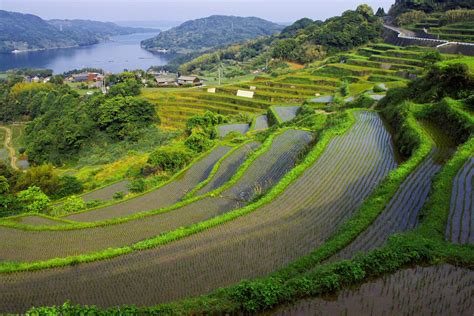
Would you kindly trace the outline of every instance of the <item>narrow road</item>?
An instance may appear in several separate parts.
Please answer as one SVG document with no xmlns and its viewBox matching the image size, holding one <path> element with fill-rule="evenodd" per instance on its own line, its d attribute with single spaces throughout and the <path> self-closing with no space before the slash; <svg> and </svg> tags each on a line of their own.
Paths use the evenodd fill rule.
<svg viewBox="0 0 474 316">
<path fill-rule="evenodd" d="M 4 145 L 7 150 L 9 154 L 11 167 L 15 170 L 19 170 L 19 169 L 16 164 L 17 160 L 15 149 L 13 147 L 11 142 L 12 140 L 12 133 L 11 129 L 5 126 L 0 126 L 0 129 L 4 130 L 6 134 L 5 133 Z"/>
</svg>

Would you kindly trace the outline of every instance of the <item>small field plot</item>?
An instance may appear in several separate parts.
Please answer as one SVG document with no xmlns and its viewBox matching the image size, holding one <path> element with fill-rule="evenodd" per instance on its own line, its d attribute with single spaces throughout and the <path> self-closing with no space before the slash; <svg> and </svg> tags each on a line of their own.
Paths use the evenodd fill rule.
<svg viewBox="0 0 474 316">
<path fill-rule="evenodd" d="M 135 198 L 130 199 L 122 202 L 87 212 L 69 215 L 64 218 L 76 221 L 90 222 L 108 219 L 133 214 L 139 212 L 157 209 L 171 205 L 178 202 L 184 195 L 195 187 L 199 183 L 207 178 L 216 162 L 232 148 L 225 146 L 219 146 L 205 157 L 196 163 L 179 178 L 160 188 Z"/>
<path fill-rule="evenodd" d="M 0 283 L 6 285 L 0 295 L 0 300 L 6 310 L 19 311 L 27 305 L 45 305 L 60 304 L 67 299 L 81 304 L 96 304 L 103 307 L 124 304 L 150 305 L 209 292 L 216 288 L 232 284 L 242 279 L 265 275 L 285 265 L 322 244 L 352 213 L 396 164 L 392 152 L 390 137 L 377 113 L 357 113 L 357 123 L 345 134 L 334 138 L 320 158 L 273 201 L 252 213 L 180 240 L 155 248 L 88 264 L 82 264 L 70 267 L 4 275 L 0 275 Z M 155 228 L 166 219 L 150 222 L 151 216 L 134 228 L 128 226 L 127 233 L 136 235 L 151 226 Z M 185 220 L 203 210 L 202 206 L 182 215 L 181 225 L 187 225 Z M 69 249 L 75 245 L 68 246 L 70 236 L 60 238 L 65 248 Z M 89 241 L 93 244 L 107 237 L 97 235 Z M 40 235 L 36 234 L 34 241 L 15 240 L 23 245 L 33 243 Z M 255 170 L 262 170 L 263 162 L 257 164 Z M 121 225 L 114 225 L 113 229 L 105 226 L 100 230 L 115 229 Z M 120 238 L 125 232 L 115 233 L 115 238 Z M 6 240 L 1 236 L 7 245 L 11 239 Z M 20 237 L 29 232 L 21 232 Z M 88 245 L 87 239 L 81 243 Z M 219 200 L 213 200 L 211 206 Z M 121 284 L 127 284 L 126 290 Z"/>
<path fill-rule="evenodd" d="M 168 212 L 140 218 L 119 224 L 103 226 L 95 228 L 64 231 L 24 231 L 0 226 L 0 258 L 5 260 L 22 261 L 34 261 L 87 253 L 106 249 L 112 247 L 120 247 L 157 236 L 163 233 L 200 222 L 231 211 L 243 206 L 249 201 L 268 190 L 270 186 L 278 182 L 295 164 L 304 151 L 312 138 L 309 132 L 297 130 L 288 130 L 275 137 L 269 149 L 257 157 L 234 185 L 219 195 L 207 197 Z M 147 206 L 154 209 L 154 203 Z M 178 186 L 181 179 L 176 181 Z"/>
<path fill-rule="evenodd" d="M 28 215 L 30 216 L 23 216 L 16 218 L 12 219 L 12 221 L 20 222 L 23 224 L 35 226 L 38 225 L 45 225 L 52 226 L 68 224 L 59 220 L 55 220 L 40 216 L 32 215 Z"/>
<path fill-rule="evenodd" d="M 300 107 L 298 106 L 277 106 L 273 108 L 283 122 L 291 121 L 291 120 L 295 118 Z"/>
<path fill-rule="evenodd" d="M 85 201 L 98 200 L 111 200 L 113 197 L 114 193 L 118 192 L 122 192 L 125 194 L 129 193 L 129 191 L 128 186 L 130 182 L 128 180 L 124 180 L 122 181 L 116 182 L 112 184 L 96 190 L 92 191 L 81 196 Z"/>
<path fill-rule="evenodd" d="M 204 187 L 197 191 L 195 195 L 202 195 L 206 193 L 216 189 L 226 183 L 235 173 L 241 165 L 248 157 L 248 156 L 260 146 L 260 143 L 256 142 L 250 142 L 242 146 L 229 156 L 222 162 L 219 168 L 213 178 Z"/>
<path fill-rule="evenodd" d="M 356 289 L 348 289 L 340 291 L 336 296 L 329 299 L 317 298 L 302 300 L 290 306 L 280 308 L 268 314 L 281 316 L 286 315 L 470 315 L 474 314 L 474 303 L 472 299 L 472 292 L 474 288 L 474 271 L 449 265 L 442 265 L 433 267 L 419 267 L 403 270 L 376 280 L 365 283 Z"/>
<path fill-rule="evenodd" d="M 265 115 L 261 115 L 257 117 L 256 116 L 254 126 L 252 130 L 260 130 L 267 129 L 269 126 L 268 121 L 268 117 Z"/>
<path fill-rule="evenodd" d="M 241 123 L 243 124 L 229 124 L 221 125 L 217 127 L 219 137 L 223 138 L 227 135 L 232 132 L 236 132 L 241 134 L 244 135 L 249 129 L 249 124 L 245 123 Z"/>
<path fill-rule="evenodd" d="M 453 190 L 451 196 L 450 211 L 446 233 L 446 239 L 458 244 L 474 244 L 474 192 L 473 188 L 474 168 L 474 158 L 470 158 L 465 164 L 453 180 Z"/>
</svg>

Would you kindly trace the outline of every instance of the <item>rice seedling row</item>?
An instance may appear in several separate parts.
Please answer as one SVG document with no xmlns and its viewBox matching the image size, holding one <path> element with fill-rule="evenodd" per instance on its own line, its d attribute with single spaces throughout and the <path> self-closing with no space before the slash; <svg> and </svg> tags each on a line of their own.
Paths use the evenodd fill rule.
<svg viewBox="0 0 474 316">
<path fill-rule="evenodd" d="M 428 197 L 433 177 L 437 174 L 441 167 L 434 159 L 435 153 L 434 150 L 420 165 L 416 170 L 407 177 L 384 210 L 371 226 L 346 247 L 337 254 L 328 260 L 331 261 L 336 261 L 340 259 L 349 259 L 359 252 L 367 252 L 383 245 L 392 234 L 408 230 L 414 228 L 418 223 L 418 215 Z"/>
<path fill-rule="evenodd" d="M 462 244 L 474 244 L 474 192 L 473 188 L 474 166 L 474 158 L 470 158 L 465 164 L 453 180 L 453 188 L 451 196 L 450 210 L 446 232 L 446 239 L 452 242 Z"/>
<path fill-rule="evenodd" d="M 225 146 L 219 146 L 213 150 L 205 157 L 196 163 L 179 178 L 158 189 L 132 199 L 123 202 L 81 213 L 69 215 L 63 218 L 75 221 L 83 222 L 87 222 L 103 220 L 161 208 L 177 203 L 184 195 L 202 181 L 206 179 L 216 162 L 232 148 Z"/>
<path fill-rule="evenodd" d="M 272 202 L 255 211 L 249 216 L 244 216 L 194 235 L 159 247 L 107 260 L 63 268 L 4 275 L 0 276 L 0 282 L 7 285 L 1 300 L 11 310 L 19 310 L 30 304 L 58 304 L 67 298 L 75 302 L 108 306 L 127 303 L 149 305 L 208 292 L 216 288 L 234 283 L 242 279 L 264 275 L 307 253 L 319 245 L 335 231 L 341 219 L 348 218 L 362 201 L 396 163 L 390 155 L 390 137 L 377 115 L 373 113 L 358 114 L 356 125 L 347 133 L 334 139 L 317 162 L 308 169 Z M 349 207 L 341 208 L 339 202 L 350 198 L 349 189 L 360 184 L 363 188 L 357 197 L 353 196 Z M 381 170 L 380 165 L 387 165 L 387 161 L 391 161 L 385 170 Z M 127 285 L 127 289 L 122 288 L 123 283 Z M 359 180 L 365 175 L 365 181 Z"/>
<path fill-rule="evenodd" d="M 227 124 L 218 126 L 217 129 L 219 137 L 223 138 L 227 135 L 232 132 L 236 132 L 241 134 L 244 135 L 249 129 L 249 124 L 247 123 L 240 123 L 236 124 Z"/>
<path fill-rule="evenodd" d="M 203 187 L 197 191 L 195 195 L 202 195 L 214 190 L 220 187 L 230 180 L 233 174 L 235 174 L 241 165 L 248 157 L 248 156 L 260 146 L 260 143 L 256 142 L 250 142 L 242 146 L 224 160 L 216 173 L 212 179 Z"/>
<path fill-rule="evenodd" d="M 3 241 L 0 245 L 0 260 L 19 261 L 34 261 L 82 254 L 132 244 L 178 228 L 191 225 L 211 218 L 241 207 L 258 194 L 263 193 L 272 185 L 278 182 L 281 177 L 294 165 L 311 138 L 308 132 L 296 130 L 288 130 L 282 134 L 276 136 L 268 150 L 256 158 L 238 181 L 231 187 L 219 195 L 206 197 L 170 211 L 136 219 L 118 224 L 86 229 L 67 231 L 25 231 L 0 227 L 0 235 Z"/>
<path fill-rule="evenodd" d="M 445 264 L 440 266 L 428 267 L 417 267 L 398 271 L 395 273 L 363 284 L 357 288 L 340 291 L 335 297 L 327 298 L 314 298 L 299 301 L 292 305 L 275 310 L 269 314 L 281 316 L 286 315 L 376 315 L 470 315 L 474 313 L 474 304 L 472 298 L 472 292 L 474 288 L 474 271 Z"/>
</svg>

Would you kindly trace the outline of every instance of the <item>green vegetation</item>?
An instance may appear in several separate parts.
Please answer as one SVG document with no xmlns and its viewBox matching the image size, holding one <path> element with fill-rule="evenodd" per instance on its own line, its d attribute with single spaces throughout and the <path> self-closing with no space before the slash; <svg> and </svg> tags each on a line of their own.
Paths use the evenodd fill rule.
<svg viewBox="0 0 474 316">
<path fill-rule="evenodd" d="M 149 31 L 156 32 L 156 30 L 137 28 L 124 27 L 111 23 L 107 23 L 95 21 L 75 20 L 54 20 L 46 21 L 37 16 L 29 14 L 24 14 L 0 10 L 0 28 L 1 32 L 0 39 L 0 53 L 10 53 L 15 50 L 35 50 L 88 45 L 95 44 L 114 35 L 122 35 Z"/>
<path fill-rule="evenodd" d="M 96 155 L 112 162 L 105 168 L 83 173 L 106 179 L 129 179 L 97 190 L 106 190 L 110 200 L 98 203 L 79 193 L 89 186 L 81 174 L 57 169 L 51 164 L 38 165 L 20 174 L 0 164 L 0 204 L 4 217 L 0 222 L 0 258 L 0 283 L 5 284 L 7 294 L 0 293 L 0 312 L 24 312 L 27 307 L 43 305 L 46 298 L 58 306 L 31 308 L 31 314 L 97 313 L 224 314 L 258 314 L 302 298 L 327 295 L 410 266 L 448 263 L 471 269 L 474 265 L 472 241 L 471 210 L 465 205 L 470 193 L 474 145 L 474 79 L 470 57 L 446 55 L 425 47 L 399 47 L 378 42 L 382 10 L 375 15 L 370 7 L 364 5 L 323 22 L 302 19 L 283 29 L 281 34 L 224 47 L 183 64 L 181 70 L 211 79 L 205 87 L 149 88 L 141 90 L 143 73 L 124 73 L 106 78 L 111 87 L 108 95 L 81 96 L 61 82 L 27 85 L 12 77 L 1 85 L 0 103 L 6 120 L 31 119 L 25 132 L 26 153 L 31 161 L 73 165 L 81 160 L 88 168 L 83 150 L 97 143 Z M 459 24 L 452 34 L 467 34 L 465 18 L 471 14 L 466 10 L 442 13 L 437 11 L 451 8 L 450 3 L 397 1 L 390 14 L 402 25 L 421 25 L 438 16 L 444 25 Z M 139 306 L 166 301 L 170 303 L 146 307 L 127 306 L 104 309 L 73 304 L 91 302 L 81 296 L 86 282 L 88 295 L 107 292 L 100 300 L 101 306 L 117 306 L 124 297 Z M 106 150 L 120 147 L 142 149 L 114 159 Z M 143 287 L 148 281 L 161 286 L 152 292 Z M 222 85 L 214 76 L 229 76 Z M 65 197 L 52 206 L 48 199 Z M 42 287 L 45 277 L 49 277 L 46 292 Z M 161 128 L 179 132 L 164 132 L 155 126 L 161 122 Z M 125 280 L 129 288 L 125 291 L 119 287 Z M 65 124 L 77 124 L 69 131 Z M 16 290 L 14 299 L 8 292 Z"/>
<path fill-rule="evenodd" d="M 262 36 L 270 35 L 279 32 L 283 27 L 274 23 L 259 18 L 251 17 L 222 16 L 216 15 L 204 18 L 185 22 L 179 26 L 163 32 L 153 38 L 142 41 L 142 46 L 147 49 L 154 50 L 164 49 L 177 53 L 189 53 L 195 51 L 205 51 L 213 48 L 243 41 Z"/>
</svg>

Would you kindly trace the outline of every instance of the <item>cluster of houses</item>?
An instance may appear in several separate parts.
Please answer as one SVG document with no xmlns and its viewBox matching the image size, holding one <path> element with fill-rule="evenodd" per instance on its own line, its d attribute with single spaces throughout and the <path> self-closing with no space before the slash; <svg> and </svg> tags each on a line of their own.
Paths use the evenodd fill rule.
<svg viewBox="0 0 474 316">
<path fill-rule="evenodd" d="M 51 78 L 50 76 L 46 77 L 33 76 L 33 77 L 28 76 L 24 76 L 24 81 L 28 83 L 45 83 L 49 82 Z"/>
<path fill-rule="evenodd" d="M 163 72 L 154 74 L 155 80 L 158 86 L 161 87 L 183 86 L 187 85 L 192 86 L 198 86 L 203 85 L 203 80 L 196 76 L 184 76 L 174 73 Z"/>
</svg>

